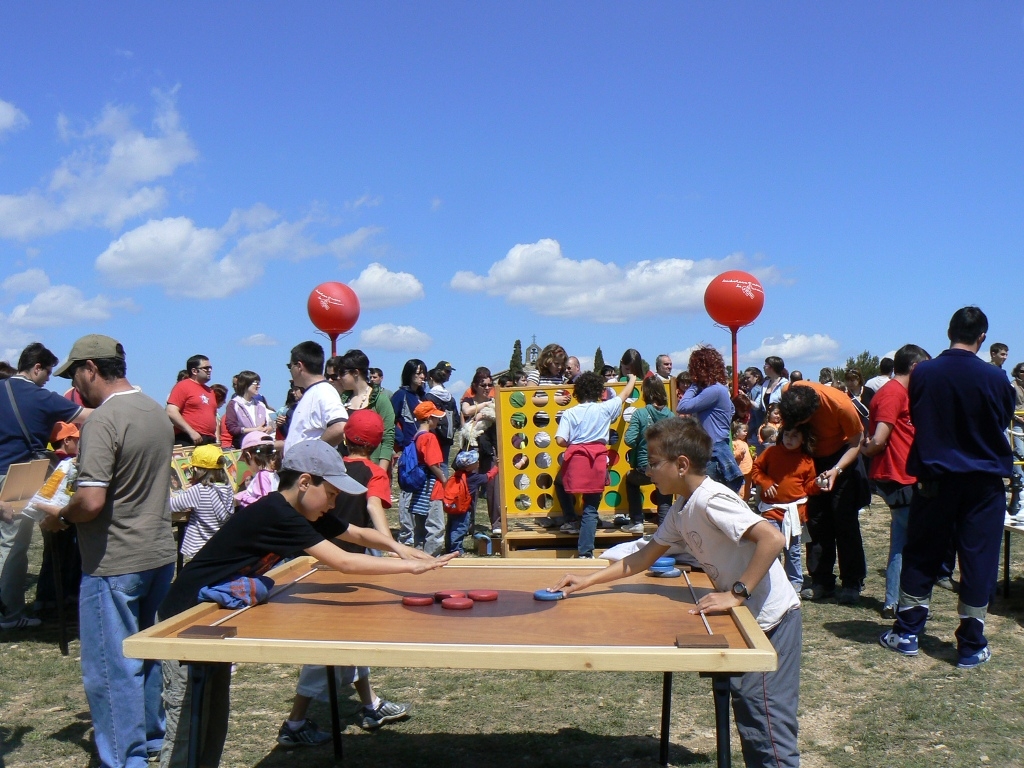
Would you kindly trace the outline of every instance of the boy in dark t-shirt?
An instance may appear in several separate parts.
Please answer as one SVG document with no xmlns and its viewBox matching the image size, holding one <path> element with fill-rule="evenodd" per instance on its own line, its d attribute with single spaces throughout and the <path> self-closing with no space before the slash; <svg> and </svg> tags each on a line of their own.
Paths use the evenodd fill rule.
<svg viewBox="0 0 1024 768">
<path fill-rule="evenodd" d="M 362 529 L 325 514 L 332 509 L 340 492 L 359 494 L 367 490 L 347 475 L 345 464 L 335 449 L 320 440 L 306 440 L 291 447 L 283 460 L 279 489 L 232 516 L 179 574 L 157 614 L 161 621 L 199 604 L 199 590 L 238 578 L 261 576 L 283 559 L 306 553 L 342 572 L 364 574 L 403 573 L 419 574 L 446 564 L 452 556 L 424 559 L 381 558 L 346 552 L 327 539 L 338 537 L 372 548 L 391 549 L 387 539 L 371 529 Z M 160 766 L 183 765 L 188 751 L 191 691 L 187 667 L 173 660 L 163 661 L 164 693 L 167 726 Z M 194 735 L 202 746 L 200 764 L 217 765 L 223 748 L 229 710 L 230 664 L 213 664 L 206 686 L 204 733 Z"/>
</svg>

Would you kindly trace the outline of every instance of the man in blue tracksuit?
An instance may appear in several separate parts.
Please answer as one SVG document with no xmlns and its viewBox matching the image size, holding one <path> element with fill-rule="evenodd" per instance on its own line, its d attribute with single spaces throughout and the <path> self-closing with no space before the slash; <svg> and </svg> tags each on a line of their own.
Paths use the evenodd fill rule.
<svg viewBox="0 0 1024 768">
<path fill-rule="evenodd" d="M 958 611 L 960 623 L 956 636 L 960 668 L 972 668 L 987 661 L 992 655 L 983 631 L 988 601 L 996 579 L 1006 503 L 1004 481 L 1012 472 L 1012 455 L 1006 434 L 1014 409 L 1014 393 L 1003 372 L 976 356 L 989 330 L 987 318 L 978 307 L 963 307 L 952 316 L 947 333 L 952 345 L 935 359 L 917 364 L 909 382 L 910 414 L 916 432 L 907 463 L 907 471 L 918 478 L 911 502 L 896 621 L 892 629 L 881 635 L 880 644 L 905 655 L 917 655 L 918 639 L 925 626 L 931 594 L 949 545 L 956 547 L 961 574 Z"/>
</svg>

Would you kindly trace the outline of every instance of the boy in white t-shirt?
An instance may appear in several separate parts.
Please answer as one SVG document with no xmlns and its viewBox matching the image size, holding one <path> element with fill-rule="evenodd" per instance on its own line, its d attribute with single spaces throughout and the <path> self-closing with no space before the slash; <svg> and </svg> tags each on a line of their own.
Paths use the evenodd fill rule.
<svg viewBox="0 0 1024 768">
<path fill-rule="evenodd" d="M 630 556 L 588 576 L 566 575 L 551 591 L 571 592 L 646 571 L 674 543 L 684 543 L 719 590 L 703 595 L 691 612 L 722 612 L 745 603 L 778 653 L 778 666 L 776 672 L 743 674 L 731 680 L 732 703 L 746 765 L 794 768 L 799 765 L 797 713 L 802 635 L 800 603 L 778 559 L 785 543 L 780 532 L 753 511 L 733 491 L 707 477 L 704 469 L 711 455 L 712 440 L 697 422 L 688 418 L 668 418 L 647 429 L 649 463 L 647 471 L 661 493 L 679 497 L 649 544 Z"/>
</svg>

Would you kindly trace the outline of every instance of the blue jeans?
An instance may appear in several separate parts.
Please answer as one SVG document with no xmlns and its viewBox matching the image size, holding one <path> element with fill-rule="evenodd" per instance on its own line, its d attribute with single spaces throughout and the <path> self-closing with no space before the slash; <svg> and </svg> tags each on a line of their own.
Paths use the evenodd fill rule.
<svg viewBox="0 0 1024 768">
<path fill-rule="evenodd" d="M 124 658 L 121 644 L 127 637 L 153 625 L 158 607 L 168 592 L 174 572 L 174 562 L 143 572 L 104 577 L 83 575 L 79 599 L 82 676 L 94 727 L 94 738 L 101 765 L 105 768 L 146 768 L 148 753 L 161 750 L 165 727 L 161 698 L 162 676 L 159 661 Z"/>
<path fill-rule="evenodd" d="M 799 594 L 803 586 L 803 567 L 802 562 L 801 535 L 793 535 L 782 551 L 784 556 L 783 563 L 785 572 L 795 591 Z M 783 528 L 782 521 L 764 518 L 768 522 L 781 532 Z"/>
<path fill-rule="evenodd" d="M 884 606 L 894 606 L 898 604 L 901 570 L 902 572 L 903 549 L 906 544 L 909 515 L 909 506 L 891 508 L 890 543 L 886 575 L 886 582 Z"/>
<path fill-rule="evenodd" d="M 469 512 L 458 514 L 446 514 L 446 542 L 447 544 L 446 553 L 461 552 L 464 540 L 470 529 L 470 516 Z"/>
</svg>

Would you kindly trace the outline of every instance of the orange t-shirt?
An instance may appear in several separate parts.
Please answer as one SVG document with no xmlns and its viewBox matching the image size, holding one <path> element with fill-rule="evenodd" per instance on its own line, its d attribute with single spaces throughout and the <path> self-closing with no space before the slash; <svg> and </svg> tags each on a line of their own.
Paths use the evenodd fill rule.
<svg viewBox="0 0 1024 768">
<path fill-rule="evenodd" d="M 421 463 L 427 467 L 444 464 L 444 459 L 437 436 L 430 432 L 418 432 L 415 438 L 416 450 Z M 443 500 L 443 483 L 435 482 L 430 497 L 431 501 Z M 428 468 L 428 477 L 433 477 Z"/>
<path fill-rule="evenodd" d="M 855 407 L 847 394 L 833 387 L 807 381 L 792 382 L 789 387 L 800 386 L 809 386 L 819 394 L 820 406 L 808 422 L 815 439 L 814 456 L 818 457 L 829 456 L 836 453 L 855 437 L 863 432 L 863 425 Z"/>
<path fill-rule="evenodd" d="M 732 443 L 735 458 L 741 472 L 745 476 L 751 472 L 753 461 L 750 452 L 749 446 L 744 440 L 733 439 Z"/>
<path fill-rule="evenodd" d="M 765 503 L 790 503 L 804 497 L 821 492 L 816 483 L 817 473 L 812 458 L 801 449 L 789 450 L 780 444 L 767 448 L 753 463 L 751 478 L 753 482 L 765 490 L 773 485 L 777 486 L 775 499 L 764 499 Z M 781 521 L 784 516 L 780 510 L 772 510 L 764 513 L 765 517 Z M 805 504 L 798 507 L 802 523 L 806 521 L 806 513 Z"/>
</svg>

